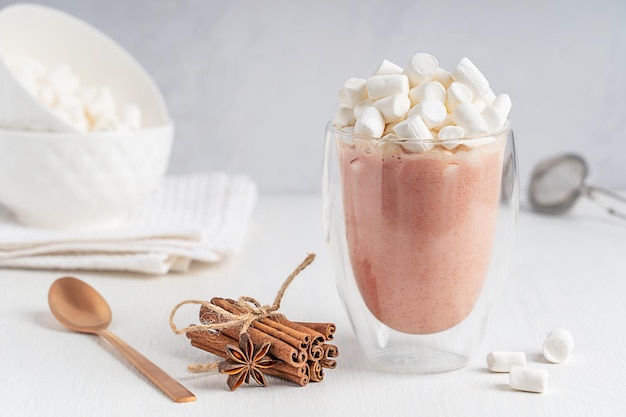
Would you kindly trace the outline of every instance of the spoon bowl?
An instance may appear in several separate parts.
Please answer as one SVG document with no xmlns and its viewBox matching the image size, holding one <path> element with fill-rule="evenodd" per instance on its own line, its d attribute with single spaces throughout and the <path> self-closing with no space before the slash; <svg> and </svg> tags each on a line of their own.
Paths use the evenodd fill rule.
<svg viewBox="0 0 626 417">
<path fill-rule="evenodd" d="M 106 329 L 110 324 L 112 320 L 112 312 L 106 300 L 92 287 L 80 280 L 72 277 L 67 277 L 56 280 L 49 290 L 48 299 L 51 311 L 57 320 L 66 327 L 77 332 L 97 334 L 98 330 Z"/>
<path fill-rule="evenodd" d="M 64 277 L 56 280 L 49 289 L 48 300 L 50 310 L 58 321 L 67 328 L 78 332 L 96 334 L 103 337 L 115 347 L 143 374 L 175 402 L 186 402 L 195 401 L 196 397 L 177 381 L 144 356 L 107 329 L 112 319 L 112 313 L 107 301 L 93 287 L 78 279 L 71 277 Z"/>
</svg>

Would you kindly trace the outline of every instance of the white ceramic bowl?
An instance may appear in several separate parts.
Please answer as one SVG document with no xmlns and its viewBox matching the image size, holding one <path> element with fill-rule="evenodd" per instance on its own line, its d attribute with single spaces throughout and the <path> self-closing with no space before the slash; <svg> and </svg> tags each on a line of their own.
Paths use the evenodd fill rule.
<svg viewBox="0 0 626 417">
<path fill-rule="evenodd" d="M 143 201 L 144 197 L 156 188 L 167 168 L 173 137 L 173 126 L 169 125 L 129 132 L 78 133 L 37 132 L 0 129 L 0 203 L 8 208 L 20 223 L 36 227 L 62 229 L 92 229 L 114 227 L 123 224 L 131 210 Z"/>
<path fill-rule="evenodd" d="M 166 125 L 170 120 L 163 98 L 152 79 L 135 59 L 113 40 L 88 24 L 66 13 L 44 6 L 28 4 L 15 4 L 0 10 L 0 128 L 12 129 L 68 132 L 77 131 L 74 127 L 64 122 L 29 93 L 17 80 L 9 68 L 33 58 L 48 66 L 58 63 L 67 64 L 79 77 L 83 84 L 97 87 L 108 86 L 113 93 L 119 107 L 133 102 L 142 110 L 143 126 L 148 128 Z"/>
</svg>

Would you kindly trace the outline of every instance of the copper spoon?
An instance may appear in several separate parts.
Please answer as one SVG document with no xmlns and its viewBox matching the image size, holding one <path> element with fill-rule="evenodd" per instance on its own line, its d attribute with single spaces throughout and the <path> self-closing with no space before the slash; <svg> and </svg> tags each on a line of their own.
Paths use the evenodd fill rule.
<svg viewBox="0 0 626 417">
<path fill-rule="evenodd" d="M 186 402 L 195 401 L 196 396 L 156 365 L 107 329 L 112 319 L 111 309 L 104 298 L 93 288 L 81 280 L 70 277 L 56 279 L 50 288 L 48 295 L 48 303 L 53 314 L 61 324 L 70 329 L 78 332 L 96 334 L 103 337 L 122 353 L 135 367 L 175 402 Z"/>
</svg>

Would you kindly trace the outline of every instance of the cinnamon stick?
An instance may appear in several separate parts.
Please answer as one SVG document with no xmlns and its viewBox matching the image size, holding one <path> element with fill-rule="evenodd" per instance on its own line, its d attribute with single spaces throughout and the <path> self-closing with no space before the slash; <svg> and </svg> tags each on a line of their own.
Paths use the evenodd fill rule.
<svg viewBox="0 0 626 417">
<path fill-rule="evenodd" d="M 226 356 L 225 352 L 218 349 L 215 349 L 214 347 L 196 340 L 191 339 L 191 344 L 192 346 L 210 353 L 220 357 L 225 358 Z"/>
<path fill-rule="evenodd" d="M 289 321 L 287 318 L 281 315 L 282 316 L 275 316 L 274 320 L 284 325 L 292 328 L 303 333 L 309 334 L 312 338 L 311 344 L 320 345 L 325 341 L 325 336 L 321 333 L 313 329 L 298 323 Z"/>
<path fill-rule="evenodd" d="M 335 331 L 336 331 L 336 327 L 334 323 L 326 323 L 304 322 L 296 322 L 299 324 L 314 330 L 324 335 L 326 340 L 333 340 Z"/>
<path fill-rule="evenodd" d="M 335 358 L 339 356 L 339 351 L 337 347 L 337 346 L 330 344 L 326 343 L 322 345 L 322 347 L 324 351 L 324 356 L 327 358 Z"/>
<path fill-rule="evenodd" d="M 337 362 L 337 361 L 333 359 L 324 358 L 319 361 L 321 366 L 324 368 L 332 369 L 336 368 Z"/>
<path fill-rule="evenodd" d="M 323 380 L 324 374 L 323 368 L 319 361 L 309 361 L 308 363 L 310 370 L 310 381 L 315 382 L 319 382 Z"/>
<path fill-rule="evenodd" d="M 265 369 L 264 368 L 263 373 L 281 378 L 294 383 L 298 385 L 303 386 L 307 385 L 310 380 L 309 375 L 294 375 L 287 373 L 281 371 L 277 369 L 274 369 L 274 366 L 269 368 Z"/>
<path fill-rule="evenodd" d="M 257 321 L 252 324 L 254 326 L 258 323 L 262 324 L 283 333 L 291 338 L 299 340 L 299 344 L 294 346 L 306 351 L 311 343 L 311 336 L 307 333 L 302 332 L 278 322 L 270 318 L 264 318 L 258 321 Z M 217 305 L 234 314 L 240 314 L 244 313 L 243 309 L 237 305 L 235 301 L 231 299 L 223 299 L 216 297 L 211 300 L 213 304 Z"/>
<path fill-rule="evenodd" d="M 198 331 L 188 331 L 186 334 L 187 337 L 193 341 L 199 342 L 210 346 L 216 350 L 224 352 L 224 354 L 218 356 L 226 357 L 226 346 L 229 345 L 238 346 L 238 342 L 237 340 L 226 335 L 221 333 L 213 333 L 205 331 L 200 330 Z"/>
<path fill-rule="evenodd" d="M 307 352 L 309 361 L 317 361 L 321 359 L 325 356 L 325 351 L 324 353 L 323 345 L 311 345 Z"/>
</svg>

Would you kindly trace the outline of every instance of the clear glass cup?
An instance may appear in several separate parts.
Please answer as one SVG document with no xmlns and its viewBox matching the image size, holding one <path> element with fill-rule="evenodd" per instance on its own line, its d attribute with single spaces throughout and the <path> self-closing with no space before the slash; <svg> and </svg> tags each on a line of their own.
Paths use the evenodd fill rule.
<svg viewBox="0 0 626 417">
<path fill-rule="evenodd" d="M 480 346 L 485 335 L 488 311 L 505 282 L 513 245 L 519 200 L 516 154 L 512 130 L 507 126 L 502 130 L 485 136 L 444 143 L 436 140 L 362 138 L 336 128 L 330 122 L 327 127 L 324 168 L 324 213 L 327 239 L 336 269 L 338 289 L 361 347 L 371 361 L 387 370 L 408 373 L 442 372 L 464 366 Z"/>
</svg>

